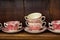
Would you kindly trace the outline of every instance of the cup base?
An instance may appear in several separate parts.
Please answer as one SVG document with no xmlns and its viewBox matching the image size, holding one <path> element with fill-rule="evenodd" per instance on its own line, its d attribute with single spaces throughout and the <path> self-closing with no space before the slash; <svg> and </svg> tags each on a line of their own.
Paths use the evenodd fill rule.
<svg viewBox="0 0 60 40">
<path fill-rule="evenodd" d="M 53 30 L 49 28 L 48 29 L 48 30 L 54 33 L 60 33 L 60 30 L 54 30 L 53 28 Z"/>
</svg>

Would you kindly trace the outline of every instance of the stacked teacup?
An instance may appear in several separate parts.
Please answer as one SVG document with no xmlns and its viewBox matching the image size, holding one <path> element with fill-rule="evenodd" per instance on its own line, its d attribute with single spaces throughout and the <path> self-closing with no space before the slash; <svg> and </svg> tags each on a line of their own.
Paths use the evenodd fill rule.
<svg viewBox="0 0 60 40">
<path fill-rule="evenodd" d="M 46 30 L 45 24 L 46 26 L 45 18 L 46 17 L 41 15 L 43 14 L 39 13 L 35 12 L 37 13 L 32 13 L 26 16 L 25 17 L 27 28 L 26 26 L 24 30 L 27 32 L 32 33 L 40 33 Z"/>
</svg>

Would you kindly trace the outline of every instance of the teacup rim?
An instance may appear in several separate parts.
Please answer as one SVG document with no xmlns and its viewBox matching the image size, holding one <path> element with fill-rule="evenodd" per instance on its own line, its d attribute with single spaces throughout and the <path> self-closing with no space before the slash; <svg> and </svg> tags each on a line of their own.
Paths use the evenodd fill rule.
<svg viewBox="0 0 60 40">
<path fill-rule="evenodd" d="M 60 20 L 54 20 L 50 22 L 53 24 L 58 24 L 59 23 L 60 25 Z"/>
<path fill-rule="evenodd" d="M 38 18 L 42 16 L 42 13 L 36 12 L 32 13 L 31 13 L 28 15 L 27 16 L 30 20 L 29 16 L 39 14 L 40 16 Z M 31 18 L 34 19 L 36 18 Z"/>
<path fill-rule="evenodd" d="M 4 23 L 12 22 L 16 22 L 16 21 L 12 21 L 14 20 L 10 21 L 5 21 Z M 21 22 L 20 23 L 22 22 L 18 21 L 17 22 Z"/>
</svg>

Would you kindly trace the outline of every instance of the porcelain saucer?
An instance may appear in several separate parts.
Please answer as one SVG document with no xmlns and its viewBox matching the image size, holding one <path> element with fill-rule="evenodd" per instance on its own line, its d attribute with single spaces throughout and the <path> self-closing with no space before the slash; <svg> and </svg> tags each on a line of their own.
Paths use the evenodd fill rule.
<svg viewBox="0 0 60 40">
<path fill-rule="evenodd" d="M 48 28 L 45 27 L 39 30 L 29 30 L 29 27 L 25 27 L 25 29 L 24 30 L 29 33 L 39 33 L 43 32 Z"/>
<path fill-rule="evenodd" d="M 18 29 L 20 30 L 11 30 L 7 31 L 3 30 L 2 31 L 6 33 L 15 33 L 19 32 L 23 30 L 23 28 Z"/>
<path fill-rule="evenodd" d="M 51 28 L 48 28 L 48 30 L 54 33 L 60 33 L 60 30 L 55 30 Z"/>
</svg>

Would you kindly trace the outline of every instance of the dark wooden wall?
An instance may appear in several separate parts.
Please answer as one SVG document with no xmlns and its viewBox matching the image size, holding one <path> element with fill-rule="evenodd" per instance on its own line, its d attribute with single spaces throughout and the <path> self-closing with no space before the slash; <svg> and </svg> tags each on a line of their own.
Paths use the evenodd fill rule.
<svg viewBox="0 0 60 40">
<path fill-rule="evenodd" d="M 60 0 L 51 0 L 50 3 L 50 8 L 49 9 L 51 10 L 49 10 L 52 17 L 52 20 L 60 20 Z"/>
<path fill-rule="evenodd" d="M 18 20 L 22 21 L 24 19 L 22 19 L 24 15 L 23 12 L 24 14 L 23 4 L 23 0 L 0 0 L 0 20 L 1 22 L 13 20 Z"/>
<path fill-rule="evenodd" d="M 46 21 L 47 19 L 49 22 L 49 0 L 26 0 L 24 1 L 25 7 L 25 15 L 29 15 L 27 14 L 34 12 L 39 12 L 43 14 L 43 15 L 47 17 Z"/>
<path fill-rule="evenodd" d="M 0 22 L 2 22 L 2 23 L 6 21 L 14 20 L 18 20 L 23 22 L 24 24 L 24 16 L 25 16 L 33 12 L 39 12 L 43 14 L 45 17 L 46 15 L 46 21 L 49 22 L 53 20 L 55 20 L 60 19 L 60 14 L 59 16 L 60 12 L 60 0 L 0 0 Z"/>
</svg>

